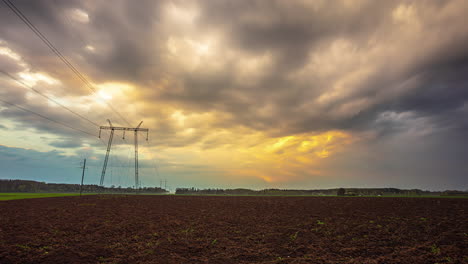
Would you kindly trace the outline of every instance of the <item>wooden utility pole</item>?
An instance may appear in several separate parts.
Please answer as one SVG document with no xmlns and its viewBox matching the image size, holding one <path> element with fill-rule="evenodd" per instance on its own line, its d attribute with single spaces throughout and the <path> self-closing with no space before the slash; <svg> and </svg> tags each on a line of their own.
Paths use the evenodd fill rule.
<svg viewBox="0 0 468 264">
<path fill-rule="evenodd" d="M 86 167 L 86 157 L 83 162 L 82 171 L 82 176 L 80 188 L 80 196 L 81 198 L 83 185 L 84 178 Z"/>
</svg>

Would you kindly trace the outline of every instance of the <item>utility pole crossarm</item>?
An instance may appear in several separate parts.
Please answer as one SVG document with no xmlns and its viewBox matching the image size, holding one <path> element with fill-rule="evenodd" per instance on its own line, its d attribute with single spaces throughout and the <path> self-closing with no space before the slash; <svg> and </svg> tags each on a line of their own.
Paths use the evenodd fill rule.
<svg viewBox="0 0 468 264">
<path fill-rule="evenodd" d="M 137 128 L 121 127 L 115 127 L 111 126 L 113 127 L 107 126 L 100 126 L 100 129 L 106 129 L 110 130 L 112 129 L 116 130 L 131 131 L 142 131 L 146 132 L 150 130 L 146 128 Z"/>
</svg>

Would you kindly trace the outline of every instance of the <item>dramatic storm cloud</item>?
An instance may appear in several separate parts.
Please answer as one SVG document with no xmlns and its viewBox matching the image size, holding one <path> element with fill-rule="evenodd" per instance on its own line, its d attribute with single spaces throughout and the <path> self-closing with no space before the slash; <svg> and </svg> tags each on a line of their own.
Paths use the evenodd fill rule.
<svg viewBox="0 0 468 264">
<path fill-rule="evenodd" d="M 468 189 L 467 141 L 468 127 L 468 29 L 465 25 L 468 1 L 137 1 L 42 1 L 11 1 L 92 84 L 94 92 L 87 86 L 2 2 L 0 10 L 0 69 L 21 82 L 0 73 L 0 101 L 1 159 L 16 156 L 26 160 L 43 158 L 42 166 L 50 165 L 50 171 L 44 170 L 38 179 L 61 181 L 46 174 L 58 175 L 51 155 L 64 158 L 75 166 L 84 156 L 94 160 L 96 168 L 90 177 L 90 182 L 97 182 L 108 136 L 106 131 L 99 140 L 97 124 L 106 126 L 108 118 L 116 125 L 128 125 L 119 115 L 123 116 L 134 127 L 143 119 L 143 126 L 150 129 L 148 145 L 141 134 L 142 181 L 144 185 L 155 185 L 164 177 L 175 186 L 315 188 L 345 186 L 379 186 L 438 189 Z M 131 166 L 133 135 L 129 133 L 124 141 L 118 132 L 110 166 Z M 0 177 L 36 179 L 34 175 L 14 169 L 21 165 L 18 158 L 4 165 L 11 169 L 1 172 Z M 46 120 L 11 103 L 57 121 Z M 80 174 L 71 168 L 62 181 L 69 179 L 68 174 Z M 39 91 L 52 99 L 48 100 L 33 90 Z M 108 180 L 107 184 L 128 184 Z M 55 100 L 70 110 L 57 105 Z"/>
</svg>

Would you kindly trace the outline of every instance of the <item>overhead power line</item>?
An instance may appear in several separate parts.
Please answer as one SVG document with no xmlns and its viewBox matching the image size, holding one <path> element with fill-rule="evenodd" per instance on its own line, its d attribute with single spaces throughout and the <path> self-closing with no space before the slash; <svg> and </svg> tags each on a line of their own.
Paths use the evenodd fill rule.
<svg viewBox="0 0 468 264">
<path fill-rule="evenodd" d="M 62 122 L 58 121 L 55 120 L 46 116 L 35 112 L 31 110 L 25 108 L 13 103 L 0 99 L 0 102 L 13 106 L 26 112 L 28 112 L 35 115 L 50 121 L 60 125 L 79 132 L 95 137 L 96 135 L 83 130 L 78 128 L 72 127 L 72 126 Z"/>
<path fill-rule="evenodd" d="M 152 165 L 155 171 L 157 177 L 160 178 L 159 170 L 158 168 L 156 159 L 154 155 L 152 155 L 149 143 L 150 142 L 146 141 L 147 145 L 147 149 L 149 153 L 150 151 L 151 160 L 152 158 L 153 163 Z"/>
<path fill-rule="evenodd" d="M 62 53 L 49 41 L 47 37 L 43 35 L 25 15 L 9 0 L 1 0 L 32 30 L 43 42 L 44 42 L 55 55 L 59 57 L 66 66 L 86 85 L 89 89 L 95 93 L 97 93 L 93 85 L 79 70 L 74 67 Z M 125 122 L 129 125 L 131 124 L 108 102 L 104 101 L 109 108 Z"/>
<path fill-rule="evenodd" d="M 43 43 L 77 76 L 77 78 L 85 84 L 93 93 L 97 94 L 96 89 L 86 76 L 81 73 L 49 40 L 10 0 L 2 0 L 13 13 L 21 19 L 36 36 L 40 38 Z M 0 99 L 0 102 L 13 106 L 24 111 L 35 115 L 60 125 L 94 137 L 95 135 L 81 129 L 79 129 L 67 124 L 53 119 L 46 116 L 4 100 Z M 27 86 L 22 83 L 25 86 L 44 97 L 60 106 L 84 120 L 98 127 L 99 125 L 85 117 L 77 113 L 47 96 L 35 89 Z M 109 103 L 111 102 L 104 101 L 105 104 L 122 120 L 130 127 L 130 123 Z M 138 180 L 138 161 L 137 148 L 135 148 L 136 155 L 135 156 L 135 186 L 137 187 L 139 183 Z M 159 174 L 156 165 L 155 167 L 156 173 Z M 12 76 L 2 71 L 5 74 L 11 78 Z M 135 147 L 137 142 L 135 137 Z M 100 142 L 105 145 L 103 141 Z"/>
<path fill-rule="evenodd" d="M 38 90 L 34 88 L 29 86 L 20 80 L 16 78 L 10 74 L 2 70 L 0 70 L 0 74 L 1 73 L 7 76 L 21 85 L 29 89 L 30 89 L 43 97 L 58 105 L 71 113 L 88 122 L 97 127 L 99 127 L 99 125 L 91 120 L 76 112 L 67 107 L 55 100 L 44 94 Z"/>
</svg>

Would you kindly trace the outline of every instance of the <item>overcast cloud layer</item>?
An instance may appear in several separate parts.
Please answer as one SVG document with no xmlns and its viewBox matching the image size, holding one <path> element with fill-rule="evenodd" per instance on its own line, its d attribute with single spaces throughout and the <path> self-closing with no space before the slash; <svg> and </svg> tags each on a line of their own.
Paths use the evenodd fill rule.
<svg viewBox="0 0 468 264">
<path fill-rule="evenodd" d="M 142 179 L 149 185 L 159 183 L 159 178 L 166 178 L 176 186 L 189 186 L 313 188 L 344 186 L 390 186 L 406 188 L 467 189 L 468 79 L 468 28 L 466 24 L 468 1 L 344 1 L 12 1 L 34 24 L 95 86 L 97 94 L 88 89 L 2 2 L 0 6 L 0 69 L 53 98 L 96 123 L 105 125 L 108 117 L 116 125 L 128 125 L 105 105 L 112 105 L 135 126 L 142 120 L 150 130 L 150 140 L 141 158 L 149 168 L 153 158 L 157 158 L 162 176 L 148 172 Z M 43 152 L 45 161 L 49 155 L 64 155 L 70 159 L 93 158 L 99 165 L 107 134 L 101 140 L 41 119 L 27 112 L 0 102 L 2 146 L 0 156 L 7 157 L 13 152 L 27 159 Z M 96 127 L 2 75 L 0 79 L 0 98 L 96 135 L 99 131 Z M 118 143 L 114 155 L 127 160 L 133 137 Z M 0 173 L 1 178 L 35 178 L 17 170 Z M 46 175 L 55 167 L 51 161 L 51 170 L 42 173 L 41 180 L 61 181 Z M 16 139 L 17 130 L 22 130 L 23 139 Z"/>
</svg>

